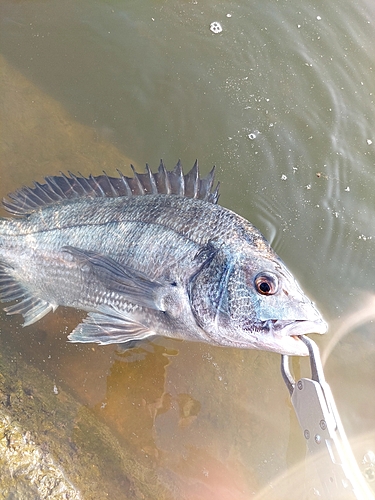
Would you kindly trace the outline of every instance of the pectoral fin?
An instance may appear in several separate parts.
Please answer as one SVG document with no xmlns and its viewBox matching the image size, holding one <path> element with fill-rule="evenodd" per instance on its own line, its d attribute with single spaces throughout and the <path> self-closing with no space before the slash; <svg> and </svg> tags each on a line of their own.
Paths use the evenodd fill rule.
<svg viewBox="0 0 375 500">
<path fill-rule="evenodd" d="M 110 257 L 92 251 L 84 250 L 75 247 L 67 246 L 63 250 L 74 256 L 82 265 L 88 266 L 88 270 L 93 273 L 96 279 L 109 290 L 121 294 L 125 299 L 134 304 L 156 310 L 161 310 L 156 303 L 156 292 L 169 283 L 151 280 L 143 273 L 120 264 Z"/>
<path fill-rule="evenodd" d="M 90 312 L 86 318 L 80 323 L 68 337 L 71 342 L 87 343 L 91 342 L 103 345 L 115 343 L 124 343 L 143 339 L 156 334 L 140 323 L 127 317 L 121 312 L 109 306 L 104 305 L 98 307 L 98 312 Z"/>
</svg>

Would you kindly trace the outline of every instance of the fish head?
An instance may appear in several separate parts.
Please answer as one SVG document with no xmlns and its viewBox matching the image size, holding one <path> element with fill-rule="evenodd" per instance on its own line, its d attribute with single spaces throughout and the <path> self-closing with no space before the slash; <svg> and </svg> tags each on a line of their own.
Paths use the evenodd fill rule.
<svg viewBox="0 0 375 500">
<path fill-rule="evenodd" d="M 314 305 L 303 292 L 295 279 L 282 261 L 267 244 L 259 248 L 248 245 L 241 246 L 236 251 L 223 245 L 215 248 L 214 254 L 205 263 L 194 277 L 190 291 L 191 306 L 197 322 L 211 341 L 217 344 L 243 348 L 251 348 L 272 351 L 282 354 L 293 355 L 308 355 L 307 347 L 297 336 L 313 333 L 326 333 L 327 325 Z"/>
</svg>

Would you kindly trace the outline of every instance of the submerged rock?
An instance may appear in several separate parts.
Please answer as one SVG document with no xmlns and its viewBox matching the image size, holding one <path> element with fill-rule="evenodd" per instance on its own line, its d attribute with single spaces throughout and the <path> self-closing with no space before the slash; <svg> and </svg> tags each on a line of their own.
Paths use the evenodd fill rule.
<svg viewBox="0 0 375 500">
<path fill-rule="evenodd" d="M 34 442 L 29 431 L 24 431 L 8 416 L 0 411 L 0 454 L 1 498 L 32 498 L 58 500 L 78 500 L 82 498 L 81 494 L 67 478 L 62 468 L 56 463 L 51 454 L 44 450 Z"/>
<path fill-rule="evenodd" d="M 137 459 L 124 447 L 105 424 L 101 423 L 90 409 L 80 404 L 60 386 L 56 395 L 54 382 L 41 371 L 27 363 L 20 354 L 13 351 L 3 340 L 0 333 L 0 500 L 11 499 L 96 500 L 112 498 L 119 500 L 131 499 L 167 500 L 171 498 L 165 487 L 159 481 L 154 470 Z"/>
</svg>

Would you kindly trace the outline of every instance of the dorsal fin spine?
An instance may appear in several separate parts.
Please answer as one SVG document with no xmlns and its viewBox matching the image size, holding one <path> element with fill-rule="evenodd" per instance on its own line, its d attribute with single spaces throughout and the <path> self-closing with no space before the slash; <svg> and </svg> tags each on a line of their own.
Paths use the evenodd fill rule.
<svg viewBox="0 0 375 500">
<path fill-rule="evenodd" d="M 52 192 L 49 190 L 45 188 L 48 186 L 40 184 L 39 182 L 35 182 L 34 184 L 43 194 L 43 195 L 47 201 L 47 203 L 53 203 L 57 201 L 58 199 L 56 195 Z"/>
<path fill-rule="evenodd" d="M 99 190 L 100 196 L 105 197 L 105 193 L 100 184 L 95 177 L 90 174 L 89 178 L 92 183 L 94 184 L 93 189 L 94 192 L 98 192 Z"/>
<path fill-rule="evenodd" d="M 178 161 L 175 168 L 177 176 L 177 183 L 179 191 L 178 195 L 183 196 L 185 195 L 185 190 L 184 177 L 180 160 L 178 160 Z"/>
<path fill-rule="evenodd" d="M 198 160 L 196 159 L 193 166 L 192 170 L 194 177 L 193 181 L 194 185 L 194 198 L 196 198 L 198 196 L 199 192 L 199 169 Z"/>
<path fill-rule="evenodd" d="M 15 202 L 19 201 L 22 203 L 23 203 L 27 200 L 26 199 L 28 200 L 28 204 L 33 207 L 37 207 L 38 206 L 33 199 L 28 199 L 27 192 L 28 189 L 31 189 L 29 188 L 24 189 L 26 190 L 19 190 L 14 193 L 8 196 Z"/>
<path fill-rule="evenodd" d="M 134 175 L 133 179 L 130 179 L 130 183 L 131 181 L 133 185 L 134 194 L 139 195 L 144 195 L 145 193 L 144 187 L 141 182 L 140 177 L 136 171 L 134 166 L 132 164 L 131 167 L 133 171 L 133 175 Z"/>
<path fill-rule="evenodd" d="M 27 188 L 27 193 L 29 197 L 33 200 L 36 205 L 42 205 L 46 203 L 46 201 L 38 195 L 38 189 L 36 188 Z"/>
<path fill-rule="evenodd" d="M 146 172 L 147 172 L 150 185 L 150 190 L 151 194 L 158 194 L 157 186 L 156 183 L 155 178 L 148 164 L 146 164 Z"/>
<path fill-rule="evenodd" d="M 117 169 L 117 171 L 119 174 L 123 184 L 125 188 L 125 196 L 129 196 L 128 197 L 132 196 L 132 192 L 130 188 L 126 178 L 122 173 L 121 171 Z"/>
<path fill-rule="evenodd" d="M 77 190 L 75 185 L 71 182 L 72 178 L 67 177 L 65 173 L 61 172 L 60 171 L 62 179 L 64 180 L 68 187 L 68 191 L 69 190 L 76 195 L 72 197 L 78 196 L 78 197 L 82 196 L 82 190 Z M 69 172 L 69 177 L 71 173 Z"/>
<path fill-rule="evenodd" d="M 49 177 L 45 177 L 46 182 L 50 188 L 52 192 L 56 194 L 61 200 L 64 196 L 64 194 L 61 189 L 57 184 L 55 181 L 53 176 L 47 176 Z"/>
<path fill-rule="evenodd" d="M 212 195 L 211 191 L 213 186 L 215 169 L 215 165 L 206 177 L 206 178 L 200 180 L 200 193 L 206 201 L 212 201 Z"/>
<path fill-rule="evenodd" d="M 76 175 L 69 171 L 69 174 L 71 178 L 70 180 L 68 177 L 69 183 L 75 187 L 74 191 L 80 196 L 88 196 L 89 194 L 86 189 L 84 183 L 80 180 L 82 179 L 76 176 Z M 80 192 L 76 189 L 79 185 Z"/>
<path fill-rule="evenodd" d="M 28 215 L 44 207 L 80 198 L 111 197 L 128 197 L 140 195 L 160 194 L 175 195 L 204 200 L 213 203 L 217 203 L 219 183 L 212 193 L 214 178 L 214 167 L 205 178 L 201 179 L 199 175 L 198 161 L 185 176 L 179 160 L 173 170 L 167 171 L 161 160 L 157 173 L 153 174 L 148 165 L 146 165 L 146 172 L 140 174 L 132 167 L 134 174 L 132 178 L 124 176 L 118 169 L 119 177 L 110 177 L 104 170 L 102 175 L 85 177 L 80 174 L 78 176 L 69 171 L 69 177 L 63 173 L 59 176 L 50 176 L 45 178 L 45 185 L 35 182 L 33 187 L 24 187 L 9 195 L 9 199 L 3 199 L 3 205 L 10 213 L 20 216 Z"/>
<path fill-rule="evenodd" d="M 170 194 L 171 192 L 171 187 L 168 175 L 166 169 L 162 160 L 161 159 L 159 166 L 159 170 L 158 170 L 160 181 L 160 192 L 162 192 L 166 194 Z"/>
<path fill-rule="evenodd" d="M 199 196 L 199 169 L 197 160 L 196 160 L 191 170 L 184 176 L 185 192 L 185 196 L 191 197 L 194 198 L 198 198 Z"/>
<path fill-rule="evenodd" d="M 80 186 L 85 196 L 90 196 L 92 193 L 92 189 L 87 179 L 83 177 L 81 173 L 78 172 L 78 176 L 74 175 L 75 174 L 70 173 L 70 176 L 74 178 L 74 179 Z"/>
<path fill-rule="evenodd" d="M 119 197 L 120 195 L 119 193 L 112 182 L 111 183 L 110 179 L 105 171 L 103 171 L 105 177 L 112 192 L 114 196 L 115 197 Z"/>
</svg>

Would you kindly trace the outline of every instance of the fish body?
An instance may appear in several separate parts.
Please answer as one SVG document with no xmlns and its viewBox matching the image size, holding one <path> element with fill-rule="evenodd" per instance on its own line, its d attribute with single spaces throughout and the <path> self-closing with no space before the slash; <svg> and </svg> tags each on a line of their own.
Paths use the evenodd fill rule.
<svg viewBox="0 0 375 500">
<path fill-rule="evenodd" d="M 179 162 L 173 171 L 167 171 L 161 162 L 158 172 L 153 174 L 148 167 L 145 174 L 134 173 L 134 177 L 78 177 L 72 174 L 46 178 L 45 184 L 35 183 L 33 188 L 22 188 L 3 202 L 6 209 L 17 217 L 0 220 L 0 300 L 16 302 L 5 308 L 8 314 L 23 314 L 26 326 L 33 323 L 60 305 L 88 311 L 88 315 L 68 337 L 73 342 L 122 343 L 157 335 L 199 341 L 225 346 L 263 349 L 288 354 L 307 355 L 306 345 L 294 336 L 310 333 L 325 333 L 326 325 L 315 307 L 300 289 L 294 278 L 258 230 L 244 218 L 217 204 L 218 188 L 213 191 L 213 171 L 204 179 L 200 179 L 197 164 L 184 176 Z"/>
</svg>

